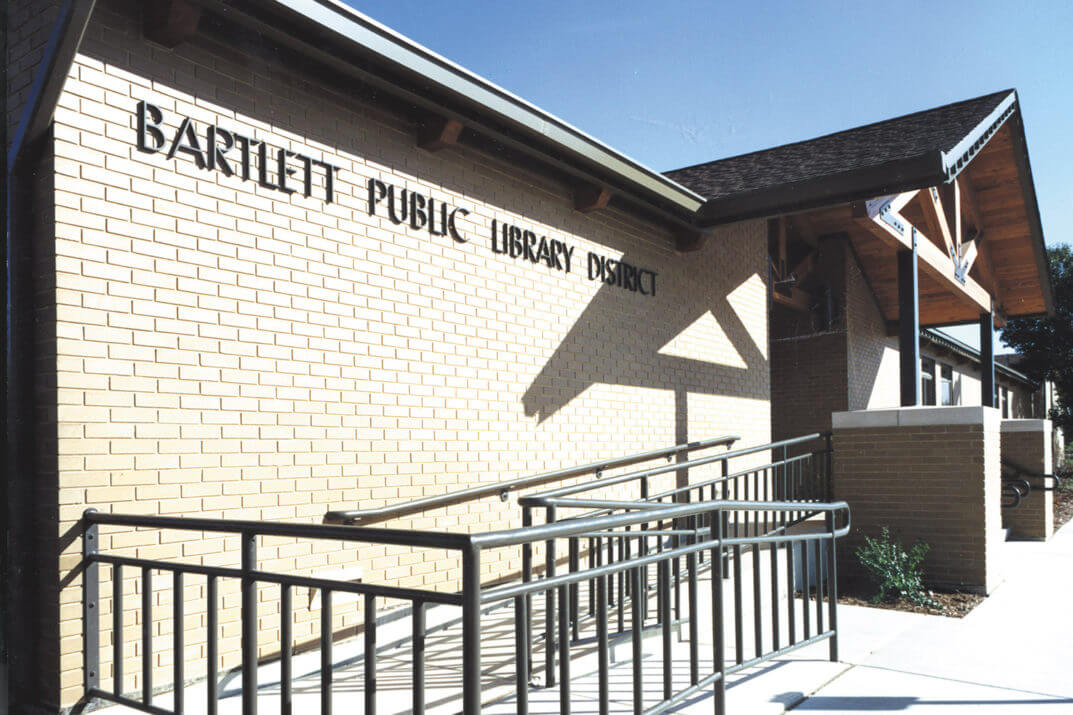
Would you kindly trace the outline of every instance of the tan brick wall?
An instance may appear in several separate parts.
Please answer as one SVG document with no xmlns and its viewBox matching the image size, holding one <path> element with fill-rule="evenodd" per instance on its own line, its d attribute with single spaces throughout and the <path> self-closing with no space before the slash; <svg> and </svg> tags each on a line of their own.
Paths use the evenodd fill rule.
<svg viewBox="0 0 1073 715">
<path fill-rule="evenodd" d="M 698 254 L 675 255 L 667 230 L 612 210 L 584 216 L 572 211 L 568 186 L 461 148 L 430 155 L 415 149 L 412 128 L 389 113 L 276 67 L 251 62 L 202 38 L 169 52 L 142 42 L 137 22 L 116 11 L 133 6 L 104 2 L 97 13 L 56 112 L 54 341 L 57 418 L 41 428 L 56 435 L 58 464 L 40 477 L 57 492 L 61 556 L 58 565 L 59 679 L 52 692 L 67 705 L 79 696 L 81 679 L 77 520 L 87 506 L 106 511 L 317 522 L 327 509 L 367 507 L 707 436 L 734 433 L 751 445 L 770 440 L 764 225 L 756 221 L 721 230 Z M 135 147 L 135 104 L 144 98 L 162 108 L 173 131 L 180 115 L 230 128 L 340 166 L 335 203 L 262 189 L 254 183 L 198 169 L 188 157 L 138 153 Z M 259 553 L 262 568 L 317 574 L 360 562 L 367 580 L 450 590 L 458 587 L 456 564 L 442 554 L 262 540 Z M 575 262 L 590 249 L 659 272 L 659 290 L 650 298 L 587 280 L 583 261 L 570 275 L 493 254 L 486 243 L 492 219 L 506 220 L 576 246 Z M 466 245 L 408 230 L 366 212 L 365 179 L 381 178 L 466 208 Z M 107 551 L 209 564 L 238 564 L 237 538 L 108 530 L 100 544 Z M 495 499 L 389 525 L 466 531 L 518 524 L 518 509 Z M 187 676 L 205 673 L 204 582 L 187 579 Z M 156 683 L 170 681 L 170 581 L 155 578 Z M 278 652 L 278 605 L 274 588 L 261 589 L 261 654 Z M 236 664 L 235 585 L 223 583 L 223 668 Z M 317 610 L 296 597 L 296 640 L 308 641 L 317 634 Z M 517 550 L 487 558 L 485 578 L 518 569 Z M 125 600 L 128 640 L 137 632 L 137 584 L 129 573 Z M 124 690 L 139 689 L 138 650 L 130 645 Z M 353 628 L 359 619 L 353 607 L 336 613 L 337 629 Z M 101 677 L 110 678 L 110 655 L 106 648 Z M 100 614 L 108 622 L 113 604 L 105 597 Z M 109 569 L 102 569 L 102 592 L 109 593 Z"/>
<path fill-rule="evenodd" d="M 57 18 L 60 2 L 56 0 L 8 0 L 5 4 L 7 40 L 7 114 L 8 142 L 13 141 L 15 130 L 29 94 L 36 71 L 42 60 L 49 35 Z"/>
<path fill-rule="evenodd" d="M 847 380 L 847 323 L 844 311 L 845 257 L 848 246 L 842 239 L 824 239 L 818 247 L 816 265 L 809 278 L 831 292 L 833 309 L 830 323 L 817 324 L 817 317 L 775 303 L 772 314 L 772 402 L 773 438 L 780 440 L 831 429 L 830 413 L 848 409 Z"/>
<path fill-rule="evenodd" d="M 834 497 L 851 505 L 852 532 L 840 546 L 840 575 L 851 581 L 864 578 L 853 552 L 867 536 L 876 536 L 885 525 L 907 545 L 921 539 L 932 546 L 924 565 L 929 584 L 988 592 L 998 583 L 1000 572 L 998 543 L 1001 539 L 999 492 L 999 418 L 992 412 L 983 424 L 840 428 L 836 422 L 834 433 Z"/>
<path fill-rule="evenodd" d="M 1053 473 L 1052 436 L 1049 420 L 1030 420 L 1033 426 L 1037 424 L 1046 425 L 1044 429 L 1026 431 L 1014 420 L 1004 420 L 1001 441 L 1002 458 L 1011 461 L 1020 468 L 1042 474 Z M 1011 530 L 1011 537 L 1034 540 L 1048 540 L 1054 531 L 1053 493 L 1037 488 L 1051 485 L 1042 480 L 1029 478 L 1029 483 L 1032 489 L 1028 497 L 1023 499 L 1018 507 L 1002 509 L 1003 525 Z"/>
<path fill-rule="evenodd" d="M 847 409 L 846 373 L 846 332 L 839 331 L 808 336 L 786 338 L 772 341 L 772 436 L 774 440 L 783 440 L 815 432 L 831 430 L 831 413 Z"/>
</svg>

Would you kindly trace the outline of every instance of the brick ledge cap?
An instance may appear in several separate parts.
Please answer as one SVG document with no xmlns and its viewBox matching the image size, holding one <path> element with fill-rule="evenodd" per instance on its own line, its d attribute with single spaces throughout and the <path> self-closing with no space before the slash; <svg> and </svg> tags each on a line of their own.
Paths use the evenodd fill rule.
<svg viewBox="0 0 1073 715">
<path fill-rule="evenodd" d="M 1001 432 L 1045 432 L 1050 433 L 1052 430 L 1052 422 L 1048 419 L 1003 419 L 1001 427 Z"/>
<path fill-rule="evenodd" d="M 846 429 L 888 427 L 967 425 L 979 424 L 998 431 L 1001 420 L 999 409 L 980 406 L 918 406 L 841 412 L 832 413 L 832 425 L 834 429 Z"/>
</svg>

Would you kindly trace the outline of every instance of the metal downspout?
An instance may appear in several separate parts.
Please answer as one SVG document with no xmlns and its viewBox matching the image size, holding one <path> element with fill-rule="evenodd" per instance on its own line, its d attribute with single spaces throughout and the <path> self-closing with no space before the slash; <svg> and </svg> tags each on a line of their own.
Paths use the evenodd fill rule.
<svg viewBox="0 0 1073 715">
<path fill-rule="evenodd" d="M 8 145 L 7 81 L 4 85 L 4 147 L 2 189 L 3 213 L 2 270 L 0 290 L 0 312 L 3 316 L 2 383 L 0 390 L 0 418 L 3 422 L 3 471 L 2 482 L 4 534 L 0 540 L 0 557 L 4 583 L 0 591 L 0 711 L 7 712 L 29 704 L 33 685 L 41 680 L 32 655 L 24 658 L 8 644 L 31 643 L 37 621 L 29 611 L 36 602 L 28 566 L 32 563 L 34 502 L 33 491 L 33 284 L 30 268 L 33 213 L 28 199 L 32 194 L 33 170 L 41 139 L 46 136 L 61 92 L 95 6 L 95 0 L 66 0 L 59 10 L 15 132 Z M 6 51 L 8 27 L 5 22 L 3 45 Z M 38 649 L 20 649 L 24 653 Z"/>
</svg>

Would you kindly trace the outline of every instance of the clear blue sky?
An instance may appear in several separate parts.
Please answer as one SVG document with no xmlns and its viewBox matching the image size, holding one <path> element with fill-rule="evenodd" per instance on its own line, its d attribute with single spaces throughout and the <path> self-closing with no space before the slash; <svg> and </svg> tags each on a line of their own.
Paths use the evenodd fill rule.
<svg viewBox="0 0 1073 715">
<path fill-rule="evenodd" d="M 851 2 L 641 2 L 634 0 L 543 3 L 347 0 L 354 8 L 548 111 L 656 170 L 666 170 L 804 139 L 1008 88 L 1018 89 L 1047 244 L 1073 241 L 1073 3 L 1069 0 L 873 3 Z M 960 331 L 956 337 L 979 344 L 973 330 Z"/>
</svg>

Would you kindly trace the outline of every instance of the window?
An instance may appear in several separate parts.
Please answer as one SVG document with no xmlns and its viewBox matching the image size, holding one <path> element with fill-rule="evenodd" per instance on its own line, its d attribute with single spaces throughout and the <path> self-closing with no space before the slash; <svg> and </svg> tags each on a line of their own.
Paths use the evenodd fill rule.
<svg viewBox="0 0 1073 715">
<path fill-rule="evenodd" d="M 921 360 L 921 405 L 936 405 L 935 374 L 935 361 L 931 358 L 923 357 Z"/>
<path fill-rule="evenodd" d="M 994 407 L 1000 409 L 1002 418 L 1007 419 L 1009 418 L 1009 390 L 1005 387 L 996 385 L 995 390 Z"/>
<path fill-rule="evenodd" d="M 956 397 L 954 391 L 953 374 L 952 365 L 940 364 L 940 404 L 945 405 L 953 405 L 957 404 Z"/>
</svg>

